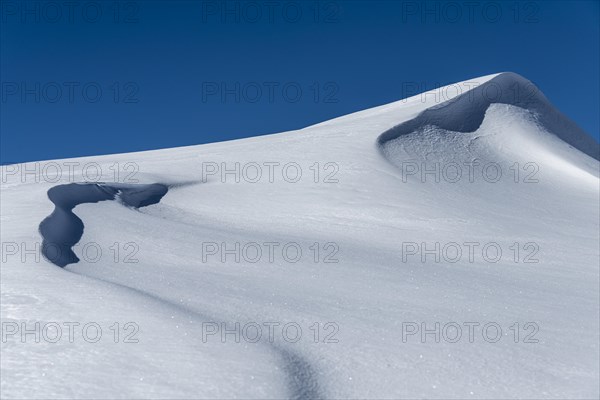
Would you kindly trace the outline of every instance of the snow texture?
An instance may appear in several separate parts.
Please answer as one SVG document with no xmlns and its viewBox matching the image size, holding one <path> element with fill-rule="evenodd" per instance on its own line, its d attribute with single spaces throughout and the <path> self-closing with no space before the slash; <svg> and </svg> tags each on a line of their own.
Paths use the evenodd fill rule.
<svg viewBox="0 0 600 400">
<path fill-rule="evenodd" d="M 97 165 L 102 169 L 101 185 L 87 184 L 81 168 L 54 181 L 22 174 L 24 165 L 2 166 L 0 213 L 2 249 L 1 280 L 1 395 L 2 399 L 195 398 L 436 398 L 440 399 L 557 398 L 599 398 L 599 145 L 549 103 L 539 90 L 517 74 L 505 73 L 464 81 L 472 88 L 449 99 L 419 95 L 291 132 L 220 143 L 136 153 L 39 162 L 39 169 L 66 162 Z M 39 254 L 48 227 L 64 227 L 69 238 L 80 236 L 71 248 L 79 261 L 60 268 Z M 115 166 L 136 165 L 136 185 L 160 184 L 160 194 L 147 203 L 121 187 L 114 176 Z M 207 243 L 232 249 L 252 243 L 260 244 L 264 254 L 255 262 L 229 254 L 207 252 Z M 263 168 L 260 179 L 224 175 L 223 166 L 235 171 L 235 164 Z M 425 254 L 437 244 L 444 248 L 455 242 L 464 253 L 458 262 L 452 262 L 453 255 Z M 82 326 L 93 322 L 103 330 L 100 341 L 83 340 Z M 301 167 L 301 180 L 282 179 L 282 167 L 292 162 Z M 302 249 L 302 256 L 293 263 L 280 250 L 291 242 Z M 502 258 L 491 260 L 480 249 L 491 242 L 502 249 Z M 302 328 L 299 341 L 282 339 L 285 324 Z M 56 198 L 66 187 L 101 196 Z M 485 325 L 503 329 L 495 341 L 481 337 Z M 248 328 L 239 341 L 234 333 L 223 335 L 223 327 L 235 333 L 237 325 Z M 73 340 L 69 342 L 64 322 L 77 323 Z M 23 327 L 33 332 L 36 323 L 49 329 L 39 334 L 22 335 Z M 90 242 L 103 251 L 98 260 L 89 258 Z M 53 324 L 63 326 L 62 338 L 53 344 Z M 273 259 L 267 258 L 265 243 L 278 243 Z M 279 163 L 271 180 L 264 163 Z M 479 243 L 470 260 L 464 243 Z M 248 340 L 257 325 L 263 329 L 256 341 Z M 454 341 L 455 326 L 462 326 L 462 337 Z M 269 338 L 267 324 L 274 323 L 274 336 Z M 468 323 L 476 332 L 470 341 Z M 72 229 L 73 216 L 82 223 Z"/>
</svg>

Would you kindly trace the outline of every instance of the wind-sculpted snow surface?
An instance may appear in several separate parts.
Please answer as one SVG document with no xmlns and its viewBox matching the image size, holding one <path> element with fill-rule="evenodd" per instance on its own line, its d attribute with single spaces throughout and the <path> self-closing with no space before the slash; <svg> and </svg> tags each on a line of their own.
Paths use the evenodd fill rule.
<svg viewBox="0 0 600 400">
<path fill-rule="evenodd" d="M 493 104 L 506 104 L 519 107 L 534 113 L 538 123 L 546 130 L 580 151 L 599 161 L 600 157 L 599 144 L 572 121 L 552 106 L 538 88 L 529 81 L 514 73 L 502 73 L 485 83 L 454 98 L 427 109 L 421 113 L 415 118 L 405 122 L 383 133 L 378 139 L 378 143 L 383 147 L 387 142 L 420 130 L 428 126 L 434 126 L 444 130 L 458 132 L 475 132 L 481 125 L 489 106 Z"/>
<path fill-rule="evenodd" d="M 84 227 L 83 222 L 72 211 L 77 205 L 85 203 L 96 203 L 100 201 L 113 200 L 118 196 L 119 201 L 127 206 L 137 208 L 158 203 L 168 190 L 167 186 L 160 184 L 134 185 L 95 183 L 73 183 L 55 186 L 48 191 L 48 197 L 55 205 L 55 209 L 52 214 L 42 221 L 39 228 L 41 234 L 44 239 L 42 243 L 42 254 L 51 262 L 61 267 L 80 261 L 71 248 L 82 238 Z M 272 344 L 265 340 L 261 340 L 267 351 L 274 351 L 279 357 L 282 369 L 287 376 L 288 398 L 293 399 L 316 399 L 325 397 L 320 391 L 317 377 L 310 364 L 292 349 Z M 130 289 L 139 294 L 177 309 L 187 314 L 197 314 L 200 320 L 214 323 L 219 319 L 199 314 L 194 311 L 142 291 L 119 285 L 121 288 Z"/>
<path fill-rule="evenodd" d="M 418 96 L 335 119 L 297 131 L 222 143 L 73 160 L 113 172 L 116 165 L 135 163 L 139 182 L 161 182 L 164 186 L 129 186 L 36 180 L 19 174 L 19 166 L 2 167 L 0 214 L 2 218 L 1 315 L 3 324 L 1 398 L 211 398 L 479 398 L 599 398 L 599 264 L 600 218 L 597 144 L 558 111 L 523 78 L 509 73 L 469 80 L 476 88 L 440 105 L 433 96 Z M 32 250 L 40 240 L 66 244 L 79 261 L 58 269 Z M 489 164 L 502 171 L 501 180 L 466 172 L 457 182 L 449 171 L 464 164 Z M 102 339 L 94 341 L 82 336 L 83 327 L 91 325 L 102 328 Z M 72 342 L 63 323 L 78 323 Z M 98 251 L 91 259 L 82 249 L 91 242 Z M 55 323 L 63 327 L 62 339 L 53 341 Z M 40 323 L 39 342 L 29 333 Z M 133 325 L 137 341 L 129 342 Z"/>
<path fill-rule="evenodd" d="M 259 345 L 264 346 L 264 353 L 274 353 L 276 356 L 275 362 L 283 372 L 285 380 L 285 386 L 287 390 L 286 398 L 295 400 L 306 399 L 322 399 L 327 397 L 319 381 L 318 374 L 310 363 L 306 360 L 291 347 L 274 344 L 267 339 L 262 337 L 257 342 Z M 189 319 L 193 319 L 201 326 L 203 322 L 209 322 L 212 324 L 224 324 L 227 322 L 219 321 L 219 318 L 187 307 L 183 305 L 141 290 L 106 280 L 102 281 L 115 286 L 126 291 L 145 298 L 151 303 L 156 303 L 173 311 L 185 315 Z M 195 333 L 201 338 L 204 333 L 200 331 Z"/>
<path fill-rule="evenodd" d="M 71 249 L 80 239 L 84 230 L 84 223 L 72 211 L 77 205 L 85 203 L 94 203 L 107 200 L 114 200 L 117 195 L 124 205 L 137 208 L 157 203 L 168 191 L 167 186 L 160 184 L 134 185 L 95 183 L 73 183 L 64 185 L 59 185 L 48 190 L 48 197 L 56 207 L 51 215 L 46 218 L 40 223 L 39 230 L 43 238 L 42 247 L 42 254 L 51 262 L 61 267 L 80 261 Z"/>
</svg>

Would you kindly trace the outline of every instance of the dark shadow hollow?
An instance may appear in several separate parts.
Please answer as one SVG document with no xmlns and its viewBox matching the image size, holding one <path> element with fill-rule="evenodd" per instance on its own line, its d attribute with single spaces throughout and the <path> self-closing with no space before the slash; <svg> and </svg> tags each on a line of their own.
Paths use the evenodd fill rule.
<svg viewBox="0 0 600 400">
<path fill-rule="evenodd" d="M 55 206 L 54 211 L 39 224 L 39 231 L 43 239 L 41 251 L 45 258 L 56 265 L 62 267 L 80 261 L 71 248 L 82 238 L 84 227 L 83 221 L 72 211 L 77 205 L 87 203 L 96 203 L 102 201 L 119 199 L 124 205 L 135 208 L 143 207 L 158 203 L 167 192 L 168 186 L 161 184 L 117 184 L 95 183 L 71 183 L 55 186 L 48 190 L 48 197 Z"/>
<path fill-rule="evenodd" d="M 513 105 L 533 112 L 536 116 L 539 124 L 549 132 L 557 136 L 568 144 L 595 159 L 600 161 L 600 145 L 574 122 L 554 107 L 535 85 L 518 74 L 508 72 L 500 74 L 483 84 L 450 100 L 426 109 L 413 119 L 398 125 L 383 133 L 378 137 L 377 142 L 381 150 L 387 142 L 419 130 L 426 126 L 436 126 L 445 130 L 464 133 L 476 131 L 483 121 L 486 111 L 491 104 L 496 103 Z"/>
</svg>

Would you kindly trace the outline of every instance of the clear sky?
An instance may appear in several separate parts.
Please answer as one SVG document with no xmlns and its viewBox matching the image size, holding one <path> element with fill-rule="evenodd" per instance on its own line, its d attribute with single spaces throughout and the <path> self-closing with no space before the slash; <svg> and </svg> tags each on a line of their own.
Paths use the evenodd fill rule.
<svg viewBox="0 0 600 400">
<path fill-rule="evenodd" d="M 387 103 L 415 94 L 416 87 L 424 90 L 501 71 L 515 71 L 536 83 L 552 103 L 598 140 L 599 134 L 600 9 L 598 1 L 311 1 L 86 1 L 78 2 L 1 0 L 1 68 L 1 163 L 6 163 L 145 150 L 213 142 L 296 129 L 359 110 Z"/>
</svg>

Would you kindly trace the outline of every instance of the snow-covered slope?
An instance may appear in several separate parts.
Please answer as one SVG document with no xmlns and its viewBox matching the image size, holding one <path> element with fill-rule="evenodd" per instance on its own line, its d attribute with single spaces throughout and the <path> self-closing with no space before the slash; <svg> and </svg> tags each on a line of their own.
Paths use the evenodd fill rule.
<svg viewBox="0 0 600 400">
<path fill-rule="evenodd" d="M 599 394 L 599 177 L 598 144 L 552 106 L 530 83 L 518 75 L 506 73 L 461 82 L 462 96 L 420 95 L 291 132 L 207 145 L 2 167 L 1 206 L 1 238 L 2 398 L 597 398 Z M 158 204 L 132 209 L 119 200 L 80 204 L 72 210 L 86 226 L 74 250 L 80 261 L 61 268 L 38 256 L 42 239 L 37 227 L 55 209 L 46 192 L 55 185 L 88 181 L 166 184 L 170 188 Z M 55 340 L 58 325 L 63 335 Z"/>
</svg>

